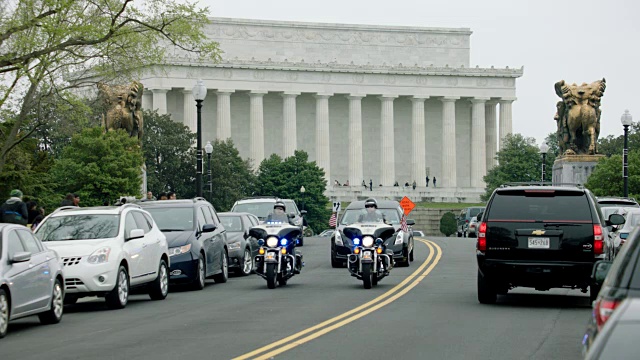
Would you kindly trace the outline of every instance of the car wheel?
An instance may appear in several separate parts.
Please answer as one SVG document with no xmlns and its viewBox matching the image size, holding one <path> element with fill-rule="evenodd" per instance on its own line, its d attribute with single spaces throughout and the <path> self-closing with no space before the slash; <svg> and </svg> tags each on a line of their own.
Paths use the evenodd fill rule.
<svg viewBox="0 0 640 360">
<path fill-rule="evenodd" d="M 222 258 L 221 273 L 214 275 L 213 278 L 216 283 L 226 283 L 228 279 L 228 257 L 227 252 L 223 250 Z"/>
<path fill-rule="evenodd" d="M 9 305 L 9 298 L 7 294 L 4 289 L 0 289 L 0 339 L 6 336 L 8 329 L 9 316 L 10 312 Z"/>
<path fill-rule="evenodd" d="M 331 257 L 331 264 L 332 268 L 340 268 L 344 267 L 344 263 L 336 258 L 334 254 L 332 252 Z"/>
<path fill-rule="evenodd" d="M 462 233 L 458 231 L 457 233 L 457 237 L 462 237 Z"/>
<path fill-rule="evenodd" d="M 65 294 L 64 299 L 64 304 L 67 305 L 71 305 L 76 304 L 79 298 L 78 297 L 78 296 L 73 295 Z"/>
<path fill-rule="evenodd" d="M 54 283 L 52 294 L 51 303 L 51 308 L 47 311 L 43 313 L 38 314 L 39 319 L 42 324 L 55 324 L 60 322 L 62 318 L 63 314 L 64 302 L 63 304 L 64 293 L 60 282 L 57 278 Z"/>
<path fill-rule="evenodd" d="M 478 301 L 482 304 L 494 304 L 497 300 L 497 292 L 494 287 L 489 280 L 481 274 L 478 269 L 477 278 L 477 291 Z"/>
<path fill-rule="evenodd" d="M 168 291 L 169 272 L 165 261 L 162 259 L 159 266 L 157 278 L 153 282 L 149 290 L 149 295 L 152 300 L 163 300 L 167 297 Z"/>
<path fill-rule="evenodd" d="M 115 288 L 106 295 L 105 300 L 108 308 L 113 309 L 120 309 L 125 308 L 128 302 L 129 290 L 129 280 L 128 273 L 125 267 L 121 265 L 119 268 Z"/>
<path fill-rule="evenodd" d="M 251 254 L 250 248 L 246 248 L 248 249 L 245 249 L 242 261 L 242 267 L 239 272 L 241 276 L 245 276 L 250 275 L 254 268 L 254 260 Z"/>
<path fill-rule="evenodd" d="M 412 249 L 409 255 L 410 261 L 414 261 L 414 249 Z"/>
<path fill-rule="evenodd" d="M 206 268 L 204 256 L 200 252 L 198 260 L 198 265 L 196 278 L 192 284 L 192 288 L 195 290 L 200 290 L 204 289 L 205 285 L 206 277 Z"/>
</svg>

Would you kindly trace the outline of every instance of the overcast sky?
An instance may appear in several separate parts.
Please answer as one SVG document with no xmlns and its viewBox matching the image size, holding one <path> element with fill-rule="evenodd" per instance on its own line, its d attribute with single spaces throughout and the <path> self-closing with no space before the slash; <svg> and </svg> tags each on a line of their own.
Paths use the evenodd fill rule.
<svg viewBox="0 0 640 360">
<path fill-rule="evenodd" d="M 611 134 L 618 135 L 622 133 L 620 117 L 625 109 L 629 109 L 635 120 L 640 119 L 640 1 L 626 0 L 554 0 L 442 0 L 438 1 L 426 0 L 329 0 L 313 1 L 289 0 L 201 0 L 200 5 L 209 7 L 212 16 L 258 19 L 360 24 L 468 28 L 473 31 L 471 38 L 471 66 L 524 67 L 524 76 L 516 80 L 517 100 L 513 106 L 513 131 L 534 137 L 540 142 L 551 132 L 555 131 L 554 112 L 558 99 L 553 88 L 554 83 L 563 79 L 569 83 L 593 82 L 604 77 L 608 83 L 602 102 L 601 137 Z"/>
</svg>

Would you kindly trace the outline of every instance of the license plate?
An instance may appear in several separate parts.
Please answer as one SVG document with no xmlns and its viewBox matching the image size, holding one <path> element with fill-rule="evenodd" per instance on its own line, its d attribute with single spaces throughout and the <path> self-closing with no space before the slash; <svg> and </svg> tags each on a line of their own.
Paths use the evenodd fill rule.
<svg viewBox="0 0 640 360">
<path fill-rule="evenodd" d="M 545 249 L 551 248 L 550 247 L 550 238 L 538 237 L 529 237 L 528 240 L 528 248 Z"/>
<path fill-rule="evenodd" d="M 363 255 L 363 259 L 371 259 L 372 254 L 370 253 L 372 252 L 364 252 Z"/>
<path fill-rule="evenodd" d="M 275 253 L 267 253 L 266 256 L 266 260 L 275 260 Z"/>
</svg>

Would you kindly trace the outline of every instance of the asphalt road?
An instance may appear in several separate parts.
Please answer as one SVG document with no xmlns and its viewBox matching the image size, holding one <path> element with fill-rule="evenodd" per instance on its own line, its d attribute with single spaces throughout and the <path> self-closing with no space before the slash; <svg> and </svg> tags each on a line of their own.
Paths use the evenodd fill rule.
<svg viewBox="0 0 640 360">
<path fill-rule="evenodd" d="M 316 359 L 564 359 L 581 359 L 580 341 L 590 312 L 588 296 L 577 291 L 559 290 L 540 292 L 518 289 L 500 298 L 497 305 L 480 305 L 476 298 L 476 270 L 473 239 L 449 238 L 430 238 L 437 246 L 416 242 L 416 261 L 408 268 L 397 268 L 374 289 L 365 290 L 357 279 L 350 277 L 346 269 L 330 268 L 328 238 L 307 238 L 302 249 L 306 265 L 301 274 L 291 279 L 286 287 L 268 290 L 264 280 L 256 275 L 232 278 L 224 285 L 210 281 L 202 292 L 173 289 L 165 301 L 152 301 L 145 295 L 134 295 L 125 310 L 108 311 L 101 299 L 89 299 L 65 308 L 65 316 L 59 325 L 43 326 L 33 317 L 12 322 L 7 337 L 0 341 L 0 358 L 5 359 L 226 359 L 239 358 Z M 276 343 L 270 350 L 263 347 Z"/>
</svg>

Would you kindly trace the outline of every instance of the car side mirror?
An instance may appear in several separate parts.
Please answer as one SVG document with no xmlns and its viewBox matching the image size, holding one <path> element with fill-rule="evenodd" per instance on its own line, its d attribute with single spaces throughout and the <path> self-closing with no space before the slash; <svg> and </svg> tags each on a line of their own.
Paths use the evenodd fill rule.
<svg viewBox="0 0 640 360">
<path fill-rule="evenodd" d="M 213 224 L 204 224 L 202 228 L 202 233 L 206 233 L 215 231 L 217 227 Z"/>
<path fill-rule="evenodd" d="M 592 276 L 593 282 L 600 286 L 604 281 L 609 271 L 613 261 L 601 260 L 595 263 L 593 269 Z"/>
<path fill-rule="evenodd" d="M 10 258 L 11 263 L 19 263 L 29 261 L 31 258 L 31 253 L 29 252 L 17 252 Z"/>
<path fill-rule="evenodd" d="M 245 240 L 249 238 L 249 236 L 248 232 L 245 231 L 243 235 L 243 237 Z"/>
<path fill-rule="evenodd" d="M 295 214 L 294 213 L 290 213 L 286 216 L 290 219 L 295 218 Z"/>
<path fill-rule="evenodd" d="M 623 216 L 619 214 L 612 214 L 608 217 L 610 218 L 606 221 L 607 225 L 620 225 L 624 224 L 626 220 L 625 220 L 624 216 Z"/>
<path fill-rule="evenodd" d="M 412 226 L 415 225 L 415 221 L 412 219 L 407 219 L 406 222 L 408 226 Z"/>
<path fill-rule="evenodd" d="M 127 241 L 144 237 L 144 230 L 142 229 L 135 229 L 131 230 L 128 238 L 126 239 Z"/>
<path fill-rule="evenodd" d="M 300 212 L 302 216 L 306 215 L 307 213 L 307 211 L 305 210 L 301 210 Z"/>
</svg>

